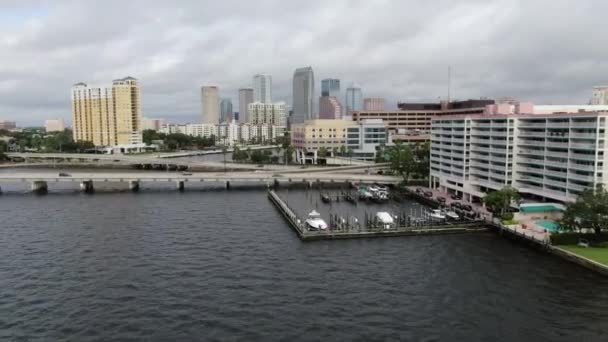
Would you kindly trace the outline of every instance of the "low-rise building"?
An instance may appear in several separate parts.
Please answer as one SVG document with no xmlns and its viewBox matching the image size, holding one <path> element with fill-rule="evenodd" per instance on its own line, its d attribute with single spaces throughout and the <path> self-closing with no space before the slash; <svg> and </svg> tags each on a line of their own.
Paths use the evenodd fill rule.
<svg viewBox="0 0 608 342">
<path fill-rule="evenodd" d="M 606 152 L 608 107 L 596 106 L 594 111 L 579 111 L 577 107 L 572 113 L 547 114 L 548 106 L 519 106 L 526 111 L 520 111 L 516 105 L 503 112 L 489 109 L 487 114 L 472 114 L 434 117 L 432 121 L 430 187 L 463 195 L 466 201 L 479 201 L 489 191 L 498 190 L 506 186 L 512 186 L 525 196 L 561 202 L 574 201 L 583 190 L 595 187 L 600 184 L 608 185 L 608 156 Z M 543 114 L 535 114 L 537 108 Z"/>
<path fill-rule="evenodd" d="M 142 120 L 143 128 L 145 130 L 151 130 L 158 131 L 163 127 L 165 123 L 165 119 L 151 118 L 145 118 L 145 116 Z"/>
<path fill-rule="evenodd" d="M 380 120 L 364 120 L 358 123 L 353 121 L 319 119 L 315 120 L 308 120 L 301 124 L 292 124 L 291 133 L 292 144 L 296 150 L 296 161 L 303 164 L 308 163 L 316 164 L 319 158 L 318 151 L 323 148 L 332 155 L 346 151 L 350 151 L 353 158 L 365 160 L 374 160 L 378 145 L 386 145 L 391 143 L 386 124 Z"/>
<path fill-rule="evenodd" d="M 285 102 L 271 103 L 255 102 L 248 104 L 248 116 L 249 120 L 248 123 L 255 125 L 265 125 L 286 126 L 287 112 L 287 108 Z"/>
<path fill-rule="evenodd" d="M 233 121 L 225 124 L 172 124 L 166 125 L 159 131 L 166 134 L 179 133 L 196 137 L 214 137 L 217 144 L 238 145 L 248 144 L 254 142 L 259 143 L 275 141 L 277 137 L 282 137 L 285 132 L 285 126 L 266 125 L 240 124 Z"/>
<path fill-rule="evenodd" d="M 0 129 L 4 130 L 8 130 L 15 129 L 16 127 L 16 122 L 12 121 L 0 121 Z"/>
<path fill-rule="evenodd" d="M 61 132 L 65 130 L 65 124 L 63 119 L 61 118 L 57 118 L 59 119 L 49 119 L 45 121 L 45 129 L 47 133 L 52 132 Z"/>
</svg>

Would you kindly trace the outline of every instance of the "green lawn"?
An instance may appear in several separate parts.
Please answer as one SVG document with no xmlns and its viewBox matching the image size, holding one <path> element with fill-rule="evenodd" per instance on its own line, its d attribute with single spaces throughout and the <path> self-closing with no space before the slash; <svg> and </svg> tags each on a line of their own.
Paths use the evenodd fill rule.
<svg viewBox="0 0 608 342">
<path fill-rule="evenodd" d="M 561 245 L 557 246 L 571 252 L 587 258 L 603 264 L 608 266 L 608 248 L 596 248 L 592 247 L 586 248 L 575 245 Z"/>
</svg>

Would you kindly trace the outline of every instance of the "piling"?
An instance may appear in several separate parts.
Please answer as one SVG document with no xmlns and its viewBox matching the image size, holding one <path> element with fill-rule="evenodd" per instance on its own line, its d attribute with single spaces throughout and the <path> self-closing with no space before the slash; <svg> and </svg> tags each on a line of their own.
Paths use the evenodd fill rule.
<svg viewBox="0 0 608 342">
<path fill-rule="evenodd" d="M 181 180 L 177 181 L 176 182 L 176 186 L 178 191 L 184 191 L 185 189 L 185 181 Z"/>
<path fill-rule="evenodd" d="M 129 189 L 134 192 L 138 192 L 140 188 L 140 186 L 139 181 L 134 180 L 130 180 L 132 181 L 129 181 Z"/>
<path fill-rule="evenodd" d="M 38 194 L 44 194 L 48 193 L 48 186 L 46 181 L 36 181 L 32 182 L 32 188 L 31 186 L 32 191 Z"/>
<path fill-rule="evenodd" d="M 80 188 L 83 192 L 88 193 L 93 193 L 94 191 L 93 181 L 91 180 L 85 180 L 80 183 Z"/>
</svg>

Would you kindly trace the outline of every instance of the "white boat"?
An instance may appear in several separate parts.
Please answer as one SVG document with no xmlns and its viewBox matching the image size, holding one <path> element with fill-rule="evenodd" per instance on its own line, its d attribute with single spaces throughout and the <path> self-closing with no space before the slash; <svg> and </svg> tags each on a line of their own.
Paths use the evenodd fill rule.
<svg viewBox="0 0 608 342">
<path fill-rule="evenodd" d="M 309 213 L 308 217 L 305 221 L 310 230 L 324 230 L 328 227 L 325 221 L 322 219 L 320 214 L 315 210 L 314 210 Z"/>
<path fill-rule="evenodd" d="M 432 209 L 428 214 L 429 218 L 433 219 L 434 220 L 445 220 L 446 216 L 438 209 Z"/>
<path fill-rule="evenodd" d="M 456 220 L 460 219 L 459 215 L 455 212 L 451 210 L 447 210 L 449 211 L 445 211 L 444 214 L 448 219 Z"/>
<path fill-rule="evenodd" d="M 394 220 L 392 216 L 387 212 L 377 212 L 376 217 L 377 221 L 382 225 L 384 229 L 388 229 L 393 228 L 394 224 Z"/>
<path fill-rule="evenodd" d="M 374 196 L 373 195 L 371 192 L 363 190 L 364 191 L 361 191 L 359 195 L 360 199 L 370 199 Z"/>
</svg>

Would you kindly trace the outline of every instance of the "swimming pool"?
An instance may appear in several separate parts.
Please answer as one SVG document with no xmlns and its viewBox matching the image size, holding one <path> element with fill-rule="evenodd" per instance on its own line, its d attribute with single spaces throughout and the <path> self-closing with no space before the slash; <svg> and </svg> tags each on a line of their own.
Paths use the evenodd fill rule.
<svg viewBox="0 0 608 342">
<path fill-rule="evenodd" d="M 552 232 L 556 232 L 560 230 L 559 224 L 557 222 L 549 220 L 543 220 L 539 221 L 536 221 L 535 223 L 540 226 Z"/>
</svg>

